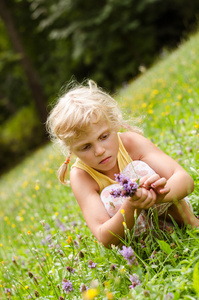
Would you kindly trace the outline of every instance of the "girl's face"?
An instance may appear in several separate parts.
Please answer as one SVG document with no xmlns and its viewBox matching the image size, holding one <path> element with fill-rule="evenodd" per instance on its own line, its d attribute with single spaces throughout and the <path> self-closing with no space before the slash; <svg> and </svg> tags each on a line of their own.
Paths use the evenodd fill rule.
<svg viewBox="0 0 199 300">
<path fill-rule="evenodd" d="M 108 174 L 112 174 L 113 170 L 115 173 L 118 171 L 117 160 L 117 156 L 119 148 L 119 142 L 116 130 L 110 129 L 108 122 L 104 121 L 100 121 L 97 123 L 92 123 L 91 129 L 83 134 L 81 136 L 78 140 L 74 142 L 71 148 L 71 151 L 84 162 L 84 163 L 102 173 L 108 176 Z"/>
</svg>

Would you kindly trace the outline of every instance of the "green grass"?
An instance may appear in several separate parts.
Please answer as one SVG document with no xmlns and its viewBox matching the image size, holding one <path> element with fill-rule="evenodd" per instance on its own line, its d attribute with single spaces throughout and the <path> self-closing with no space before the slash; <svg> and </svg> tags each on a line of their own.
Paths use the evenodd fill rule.
<svg viewBox="0 0 199 300">
<path fill-rule="evenodd" d="M 166 232 L 157 238 L 150 236 L 143 241 L 126 241 L 128 247 L 131 242 L 135 251 L 137 263 L 130 266 L 117 249 L 107 250 L 93 238 L 82 217 L 81 212 L 72 193 L 71 188 L 62 186 L 58 183 L 56 172 L 64 157 L 51 144 L 44 148 L 39 150 L 20 165 L 1 178 L 0 187 L 1 202 L 0 223 L 0 299 L 59 299 L 60 295 L 64 299 L 174 299 L 199 299 L 199 231 L 189 229 L 185 230 L 176 228 L 173 232 Z M 144 74 L 118 91 L 117 98 L 128 117 L 136 117 L 144 129 L 145 135 L 182 165 L 192 176 L 195 182 L 195 190 L 190 197 L 195 213 L 199 215 L 199 107 L 198 103 L 199 93 L 199 35 L 197 34 L 166 58 L 156 64 Z M 62 281 L 64 278 L 71 281 L 74 290 L 68 293 L 62 290 Z M 128 289 L 131 284 L 130 278 L 135 272 L 138 276 L 141 284 L 132 289 Z M 90 289 L 85 293 L 81 293 L 79 289 L 83 283 Z M 98 265 L 90 269 L 91 261 Z"/>
</svg>

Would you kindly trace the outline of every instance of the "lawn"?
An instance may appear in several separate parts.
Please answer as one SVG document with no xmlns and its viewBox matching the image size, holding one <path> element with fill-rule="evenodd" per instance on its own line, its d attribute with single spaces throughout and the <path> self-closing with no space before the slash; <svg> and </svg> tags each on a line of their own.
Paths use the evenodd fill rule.
<svg viewBox="0 0 199 300">
<path fill-rule="evenodd" d="M 149 299 L 153 300 L 172 299 L 199 299 L 199 230 L 188 229 L 179 229 L 176 225 L 173 231 L 170 227 L 164 234 L 157 229 L 157 236 L 151 235 L 144 239 L 135 240 L 127 231 L 126 245 L 129 249 L 131 260 L 127 259 L 118 248 L 114 247 L 110 250 L 104 248 L 91 234 L 82 217 L 81 212 L 72 193 L 70 186 L 66 187 L 60 185 L 57 179 L 56 172 L 64 157 L 57 148 L 50 144 L 37 151 L 18 166 L 2 177 L 0 183 L 1 206 L 0 219 L 0 299 L 137 299 Z M 196 34 L 170 54 L 165 52 L 163 57 L 149 70 L 142 68 L 143 72 L 137 79 L 124 85 L 115 95 L 127 117 L 135 119 L 137 124 L 143 128 L 145 136 L 152 140 L 155 144 L 181 164 L 190 174 L 193 178 L 195 183 L 195 190 L 189 197 L 196 215 L 199 215 L 199 87 L 198 83 L 199 73 L 199 34 Z"/>
</svg>

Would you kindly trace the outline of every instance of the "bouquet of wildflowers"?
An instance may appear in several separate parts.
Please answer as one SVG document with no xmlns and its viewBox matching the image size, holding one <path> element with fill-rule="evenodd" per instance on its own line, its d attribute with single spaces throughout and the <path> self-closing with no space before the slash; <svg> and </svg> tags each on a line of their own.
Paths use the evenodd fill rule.
<svg viewBox="0 0 199 300">
<path fill-rule="evenodd" d="M 121 173 L 117 174 L 115 174 L 115 180 L 122 186 L 116 189 L 113 189 L 110 194 L 115 198 L 120 197 L 132 197 L 135 193 L 137 190 L 139 186 L 138 182 L 134 181 L 134 183 L 132 180 Z"/>
</svg>

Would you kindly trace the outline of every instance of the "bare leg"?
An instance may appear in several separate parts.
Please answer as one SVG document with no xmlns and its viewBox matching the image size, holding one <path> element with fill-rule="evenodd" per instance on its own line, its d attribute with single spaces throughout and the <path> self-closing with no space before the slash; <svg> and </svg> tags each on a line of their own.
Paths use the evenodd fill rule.
<svg viewBox="0 0 199 300">
<path fill-rule="evenodd" d="M 186 225 L 190 224 L 192 228 L 199 227 L 199 221 L 195 216 L 184 199 L 183 199 L 170 206 L 167 211 L 166 215 L 163 215 L 163 218 L 167 217 L 166 218 L 167 221 L 171 221 L 170 215 L 178 224 L 179 225 Z M 160 216 L 161 218 L 162 220 L 162 216 Z"/>
</svg>

